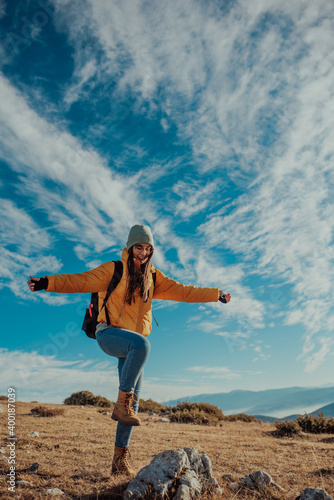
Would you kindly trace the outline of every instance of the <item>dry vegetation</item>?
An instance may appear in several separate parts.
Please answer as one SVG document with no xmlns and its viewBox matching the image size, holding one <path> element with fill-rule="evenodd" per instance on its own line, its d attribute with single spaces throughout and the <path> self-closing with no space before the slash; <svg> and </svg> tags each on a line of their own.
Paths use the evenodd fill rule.
<svg viewBox="0 0 334 500">
<path fill-rule="evenodd" d="M 274 437 L 275 425 L 250 422 L 224 420 L 216 426 L 209 426 L 156 422 L 160 418 L 141 413 L 142 425 L 134 430 L 132 445 L 132 463 L 136 470 L 148 464 L 155 455 L 166 449 L 192 446 L 199 451 L 205 451 L 211 459 L 214 474 L 223 491 L 223 498 L 227 500 L 237 499 L 294 500 L 302 490 L 309 486 L 320 487 L 333 494 L 334 488 L 334 451 L 333 434 L 301 434 L 294 437 Z M 125 477 L 110 477 L 110 470 L 116 424 L 101 408 L 89 406 L 45 405 L 48 409 L 65 409 L 64 414 L 49 418 L 43 418 L 30 412 L 37 404 L 16 402 L 17 443 L 16 454 L 17 479 L 29 481 L 30 487 L 16 487 L 15 499 L 32 500 L 51 497 L 45 493 L 45 489 L 58 487 L 67 494 L 58 498 L 69 499 L 120 499 L 128 481 Z M 232 474 L 235 479 L 260 469 L 269 473 L 275 482 L 285 488 L 285 494 L 273 489 L 259 493 L 244 490 L 233 492 L 228 489 L 228 481 L 223 478 L 223 474 Z M 14 498 L 7 490 L 8 463 L 5 456 L 0 462 L 1 472 L 0 497 L 5 499 Z M 5 409 L 1 419 L 0 447 L 6 448 L 8 433 L 6 422 L 6 403 L 2 402 Z M 23 471 L 35 462 L 40 464 L 37 474 L 29 474 Z M 33 431 L 39 431 L 39 438 L 26 437 Z"/>
<path fill-rule="evenodd" d="M 114 403 L 104 397 L 99 395 L 95 396 L 92 392 L 88 391 L 81 391 L 74 393 L 63 401 L 65 405 L 88 405 L 97 406 L 105 408 L 112 408 L 114 405 Z"/>
</svg>

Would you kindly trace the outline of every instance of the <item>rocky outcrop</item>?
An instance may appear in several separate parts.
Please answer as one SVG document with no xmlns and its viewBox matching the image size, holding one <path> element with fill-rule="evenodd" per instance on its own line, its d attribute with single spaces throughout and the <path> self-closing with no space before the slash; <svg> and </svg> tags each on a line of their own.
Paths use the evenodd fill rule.
<svg viewBox="0 0 334 500">
<path fill-rule="evenodd" d="M 214 491 L 221 494 L 221 489 L 212 474 L 211 461 L 205 452 L 198 453 L 194 448 L 186 447 L 172 450 L 167 450 L 154 457 L 149 465 L 140 470 L 135 479 L 130 482 L 123 496 L 125 500 L 168 498 L 175 500 L 189 500 L 209 491 Z"/>
<path fill-rule="evenodd" d="M 314 488 L 308 487 L 298 496 L 296 500 L 333 500 L 332 496 L 329 496 L 325 490 L 324 489 Z"/>
</svg>

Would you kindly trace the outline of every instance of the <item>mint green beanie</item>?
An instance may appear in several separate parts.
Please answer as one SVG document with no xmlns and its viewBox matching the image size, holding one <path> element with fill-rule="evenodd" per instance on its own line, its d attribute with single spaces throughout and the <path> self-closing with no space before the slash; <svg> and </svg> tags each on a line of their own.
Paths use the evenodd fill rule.
<svg viewBox="0 0 334 500">
<path fill-rule="evenodd" d="M 149 226 L 141 224 L 137 224 L 139 225 L 134 225 L 130 230 L 127 243 L 127 250 L 129 250 L 133 245 L 142 243 L 149 244 L 153 247 L 154 247 L 154 242 L 152 234 Z"/>
</svg>

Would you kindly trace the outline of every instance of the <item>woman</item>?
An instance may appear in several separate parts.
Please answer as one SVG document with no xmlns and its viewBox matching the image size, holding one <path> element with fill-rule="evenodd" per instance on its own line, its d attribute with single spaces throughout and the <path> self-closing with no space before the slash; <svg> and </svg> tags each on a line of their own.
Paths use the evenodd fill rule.
<svg viewBox="0 0 334 500">
<path fill-rule="evenodd" d="M 137 415 L 139 396 L 143 378 L 143 369 L 150 351 L 150 345 L 147 337 L 151 331 L 153 298 L 186 302 L 215 302 L 219 300 L 225 303 L 230 302 L 230 294 L 225 294 L 216 288 L 186 286 L 165 276 L 162 272 L 154 268 L 151 262 L 154 250 L 153 236 L 149 227 L 141 224 L 132 227 L 129 234 L 127 244 L 122 253 L 123 273 L 117 286 L 108 300 L 106 306 L 110 324 L 107 324 L 105 309 L 101 307 L 106 291 L 114 273 L 115 266 L 114 262 L 107 262 L 92 270 L 76 274 L 48 275 L 43 278 L 36 277 L 29 280 L 28 285 L 31 291 L 45 290 L 50 292 L 69 293 L 99 292 L 99 304 L 100 310 L 96 332 L 96 339 L 102 350 L 108 354 L 118 358 L 119 386 L 118 398 L 111 417 L 118 422 L 116 433 L 115 448 L 111 473 L 123 473 L 129 476 L 134 472 L 128 462 L 129 443 L 133 427 L 141 424 Z"/>
</svg>

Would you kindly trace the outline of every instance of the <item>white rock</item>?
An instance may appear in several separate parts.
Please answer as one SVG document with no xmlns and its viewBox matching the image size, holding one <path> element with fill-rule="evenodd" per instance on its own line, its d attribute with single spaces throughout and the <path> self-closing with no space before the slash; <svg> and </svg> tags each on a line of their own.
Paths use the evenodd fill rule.
<svg viewBox="0 0 334 500">
<path fill-rule="evenodd" d="M 1 454 L 5 454 L 6 452 L 7 451 L 3 448 L 0 448 L 0 452 Z"/>
<path fill-rule="evenodd" d="M 230 490 L 235 491 L 239 489 L 240 487 L 239 483 L 235 482 L 233 482 L 229 484 L 228 487 Z"/>
<path fill-rule="evenodd" d="M 257 471 L 241 478 L 240 478 L 242 486 L 252 489 L 265 488 L 263 487 L 273 486 L 282 491 L 285 491 L 281 487 L 274 482 L 269 474 L 263 471 Z"/>
<path fill-rule="evenodd" d="M 4 408 L 0 403 L 0 413 L 4 412 Z"/>
<path fill-rule="evenodd" d="M 46 490 L 46 493 L 56 495 L 64 495 L 64 492 L 58 488 L 51 488 Z"/>
<path fill-rule="evenodd" d="M 26 486 L 31 486 L 31 485 L 28 481 L 22 480 L 18 480 L 17 482 L 16 480 L 16 485 L 25 487 Z"/>
<path fill-rule="evenodd" d="M 272 481 L 272 479 L 270 475 L 263 471 L 257 471 L 255 472 L 245 476 L 242 480 L 242 485 L 247 487 L 251 489 L 256 489 L 259 487 L 268 486 Z"/>
<path fill-rule="evenodd" d="M 231 474 L 225 474 L 221 477 L 224 479 L 232 479 L 233 475 Z"/>
<path fill-rule="evenodd" d="M 157 420 L 157 422 L 170 423 L 170 420 L 166 417 L 162 417 L 161 419 Z"/>
<path fill-rule="evenodd" d="M 296 500 L 333 500 L 333 498 L 323 489 L 309 487 L 304 490 L 303 491 L 300 496 L 298 496 Z"/>
<path fill-rule="evenodd" d="M 154 457 L 149 465 L 140 470 L 135 479 L 130 482 L 127 489 L 124 493 L 123 498 L 127 500 L 132 500 L 146 498 L 169 498 L 170 489 L 176 486 L 177 490 L 174 494 L 173 498 L 181 500 L 191 499 L 197 497 L 208 488 L 221 495 L 221 490 L 212 474 L 211 462 L 208 456 L 203 452 L 199 453 L 193 448 L 185 448 L 167 450 Z"/>
<path fill-rule="evenodd" d="M 26 436 L 31 437 L 39 437 L 39 433 L 36 431 L 31 432 L 33 433 L 27 434 L 26 435 Z"/>
</svg>

